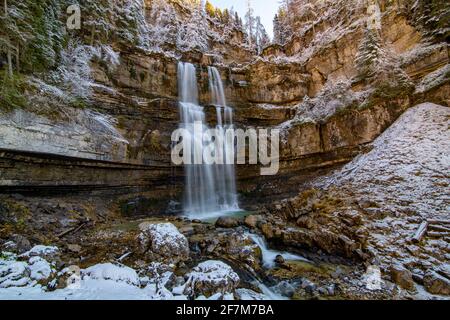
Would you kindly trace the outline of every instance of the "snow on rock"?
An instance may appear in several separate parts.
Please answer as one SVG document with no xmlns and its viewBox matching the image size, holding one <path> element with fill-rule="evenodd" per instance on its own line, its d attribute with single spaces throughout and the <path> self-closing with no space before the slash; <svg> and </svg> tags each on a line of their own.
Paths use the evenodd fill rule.
<svg viewBox="0 0 450 320">
<path fill-rule="evenodd" d="M 59 252 L 59 250 L 57 247 L 53 246 L 35 245 L 32 249 L 19 256 L 22 257 L 33 257 L 37 256 L 43 258 L 52 258 L 56 256 Z"/>
<path fill-rule="evenodd" d="M 363 276 L 363 280 L 366 285 L 367 290 L 380 290 L 382 285 L 381 274 L 380 268 L 377 266 L 368 266 L 366 272 Z"/>
<path fill-rule="evenodd" d="M 44 280 L 48 279 L 54 271 L 54 270 L 49 262 L 42 258 L 37 256 L 33 256 L 35 257 L 30 258 L 29 263 L 30 274 L 30 278 L 37 281 Z"/>
<path fill-rule="evenodd" d="M 185 286 L 184 294 L 195 297 L 202 295 L 208 296 L 212 296 L 217 293 L 221 293 L 223 294 L 233 292 L 236 288 L 240 281 L 239 277 L 230 266 L 220 261 L 209 260 L 201 263 L 197 266 L 187 275 L 188 279 Z"/>
<path fill-rule="evenodd" d="M 88 268 L 82 271 L 83 279 L 87 277 L 87 278 L 101 280 L 111 280 L 117 282 L 123 282 L 132 285 L 138 286 L 140 283 L 139 277 L 134 269 L 125 266 L 121 266 L 115 265 L 111 263 L 107 263 L 103 264 L 98 264 Z"/>
<path fill-rule="evenodd" d="M 148 252 L 157 259 L 169 263 L 177 263 L 181 261 L 185 261 L 189 255 L 189 244 L 187 238 L 182 234 L 178 230 L 173 224 L 169 223 L 152 224 L 148 223 L 144 223 L 140 225 L 141 232 L 139 239 L 142 249 Z"/>
<path fill-rule="evenodd" d="M 446 258 L 445 251 L 448 246 L 444 238 L 438 239 L 425 238 L 420 246 L 413 246 L 409 240 L 416 231 L 422 221 L 426 219 L 442 219 L 447 217 L 450 211 L 448 191 L 450 153 L 449 108 L 430 103 L 424 103 L 408 109 L 395 123 L 373 142 L 371 151 L 358 157 L 337 172 L 316 182 L 315 187 L 333 193 L 337 197 L 355 199 L 364 220 L 364 224 L 368 231 L 367 247 L 376 256 L 374 263 L 388 269 L 394 263 L 413 265 L 422 270 L 445 263 Z"/>
<path fill-rule="evenodd" d="M 30 270 L 26 262 L 11 260 L 0 260 L 0 288 L 19 287 L 27 286 L 31 281 L 29 277 L 30 275 Z"/>
<path fill-rule="evenodd" d="M 408 210 L 429 218 L 435 215 L 444 215 L 449 212 L 448 195 L 440 186 L 444 183 L 448 184 L 448 165 L 450 161 L 450 132 L 448 128 L 449 108 L 429 103 L 425 103 L 409 109 L 387 130 L 372 144 L 374 148 L 371 152 L 359 156 L 330 178 L 326 179 L 328 184 L 348 188 L 361 197 L 370 197 L 386 207 L 392 206 L 397 208 L 396 212 Z"/>
</svg>

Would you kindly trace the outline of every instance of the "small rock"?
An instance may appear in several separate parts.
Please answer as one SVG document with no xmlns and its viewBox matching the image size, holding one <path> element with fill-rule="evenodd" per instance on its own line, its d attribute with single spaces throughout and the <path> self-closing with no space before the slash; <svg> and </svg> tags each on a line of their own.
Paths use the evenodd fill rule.
<svg viewBox="0 0 450 320">
<path fill-rule="evenodd" d="M 436 272 L 431 270 L 425 274 L 423 281 L 424 281 L 424 286 L 429 293 L 435 294 L 450 295 L 450 280 L 442 276 Z"/>
<path fill-rule="evenodd" d="M 277 255 L 275 259 L 275 262 L 278 264 L 284 264 L 285 262 L 285 260 L 283 256 L 281 255 Z"/>
<path fill-rule="evenodd" d="M 416 287 L 413 280 L 412 273 L 407 269 L 401 265 L 397 264 L 393 264 L 392 266 L 391 264 L 390 270 L 391 280 L 402 288 L 408 290 L 412 290 Z"/>
<path fill-rule="evenodd" d="M 31 249 L 31 244 L 29 240 L 25 237 L 21 235 L 15 234 L 11 236 L 9 240 L 14 244 L 12 247 L 12 249 L 16 250 L 16 252 L 20 254 L 27 251 Z"/>
<path fill-rule="evenodd" d="M 216 221 L 215 226 L 219 228 L 234 228 L 239 226 L 240 225 L 239 221 L 235 218 L 231 217 L 221 217 Z"/>
<path fill-rule="evenodd" d="M 76 253 L 80 253 L 82 249 L 80 245 L 74 244 L 68 244 L 67 247 L 69 251 Z"/>
<path fill-rule="evenodd" d="M 375 265 L 370 265 L 372 266 L 368 266 L 366 272 L 363 276 L 363 281 L 366 285 L 366 289 L 371 290 L 380 290 L 381 288 L 382 282 L 381 275 L 381 271 L 379 267 Z"/>
<path fill-rule="evenodd" d="M 317 290 L 320 295 L 326 295 L 328 294 L 328 290 L 326 288 L 320 287 L 321 288 L 317 288 L 319 289 Z"/>
<path fill-rule="evenodd" d="M 335 285 L 331 285 L 327 287 L 328 295 L 330 296 L 334 296 L 335 294 Z"/>
</svg>

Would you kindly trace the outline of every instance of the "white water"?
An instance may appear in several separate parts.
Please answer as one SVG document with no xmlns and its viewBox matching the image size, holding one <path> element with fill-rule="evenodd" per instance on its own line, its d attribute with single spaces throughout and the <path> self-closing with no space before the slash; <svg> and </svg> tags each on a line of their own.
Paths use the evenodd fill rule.
<svg viewBox="0 0 450 320">
<path fill-rule="evenodd" d="M 221 215 L 225 212 L 239 211 L 236 192 L 235 173 L 234 165 L 219 164 L 207 165 L 204 160 L 202 164 L 185 164 L 186 185 L 185 189 L 184 210 L 187 215 L 201 219 L 209 218 Z M 192 137 L 192 150 L 202 150 L 206 145 L 202 138 L 194 136 L 194 122 L 202 122 L 204 131 L 208 130 L 205 118 L 204 108 L 199 105 L 196 71 L 194 65 L 180 62 L 178 66 L 178 79 L 181 121 L 180 127 L 188 130 Z M 210 67 L 208 71 L 212 104 L 216 106 L 217 120 L 217 129 L 221 132 L 233 126 L 233 120 L 232 109 L 227 106 L 221 78 L 216 68 Z M 223 154 L 225 160 L 227 155 L 234 154 L 234 145 L 224 143 L 223 150 L 213 150 Z M 204 158 L 203 154 L 192 152 L 192 163 L 195 163 L 194 159 Z"/>
<path fill-rule="evenodd" d="M 279 255 L 283 256 L 284 259 L 289 261 L 308 261 L 307 259 L 301 256 L 286 252 L 278 251 L 269 248 L 265 240 L 262 236 L 254 234 L 249 234 L 249 237 L 261 248 L 263 259 L 263 266 L 267 268 L 271 268 L 275 267 L 275 258 Z"/>
<path fill-rule="evenodd" d="M 259 281 L 254 282 L 254 284 L 256 284 L 261 291 L 264 296 L 266 296 L 267 300 L 276 300 L 274 301 L 281 300 L 289 300 L 288 298 L 276 292 L 270 288 L 268 287 L 263 283 Z"/>
</svg>

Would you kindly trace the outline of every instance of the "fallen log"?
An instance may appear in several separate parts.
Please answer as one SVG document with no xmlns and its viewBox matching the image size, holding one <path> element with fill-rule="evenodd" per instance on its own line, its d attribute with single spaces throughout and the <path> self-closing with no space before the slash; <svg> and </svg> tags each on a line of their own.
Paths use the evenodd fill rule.
<svg viewBox="0 0 450 320">
<path fill-rule="evenodd" d="M 430 219 L 428 220 L 429 224 L 438 225 L 442 225 L 442 224 L 446 225 L 450 225 L 450 220 L 440 219 Z"/>
<path fill-rule="evenodd" d="M 420 242 L 426 233 L 429 225 L 427 221 L 423 221 L 418 228 L 415 234 L 412 239 L 413 242 Z"/>
<path fill-rule="evenodd" d="M 87 225 L 87 223 L 82 223 L 82 224 L 78 226 L 65 231 L 57 235 L 57 238 L 61 239 L 62 238 L 67 235 L 71 233 L 75 233 L 77 232 Z"/>
<path fill-rule="evenodd" d="M 438 225 L 429 225 L 429 229 L 431 230 L 443 232 L 450 232 L 450 228 L 444 226 Z"/>
<path fill-rule="evenodd" d="M 433 238 L 441 238 L 445 239 L 445 237 L 449 237 L 450 236 L 450 232 L 439 232 L 431 231 L 427 233 L 428 237 Z"/>
</svg>

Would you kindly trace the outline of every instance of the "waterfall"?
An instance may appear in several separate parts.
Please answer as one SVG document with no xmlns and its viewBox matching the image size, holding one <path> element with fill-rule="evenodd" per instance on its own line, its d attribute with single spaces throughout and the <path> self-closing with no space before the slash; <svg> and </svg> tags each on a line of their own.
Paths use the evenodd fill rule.
<svg viewBox="0 0 450 320">
<path fill-rule="evenodd" d="M 234 164 L 206 164 L 185 164 L 185 189 L 184 210 L 187 215 L 198 218 L 207 218 L 227 212 L 239 210 L 236 192 L 235 171 Z M 209 129 L 207 125 L 204 108 L 199 105 L 196 72 L 194 65 L 180 62 L 178 68 L 179 101 L 181 120 L 180 127 L 188 130 L 192 137 L 191 146 L 193 151 L 191 157 L 193 161 L 204 156 L 195 151 L 205 147 L 205 143 L 202 138 L 194 136 L 194 122 L 202 122 L 204 132 Z M 216 68 L 209 67 L 208 71 L 211 96 L 211 103 L 216 107 L 217 121 L 216 129 L 223 134 L 227 128 L 233 128 L 233 109 L 227 106 L 220 74 Z M 234 154 L 234 143 L 229 144 L 225 142 L 222 150 L 213 150 L 226 156 Z"/>
</svg>

